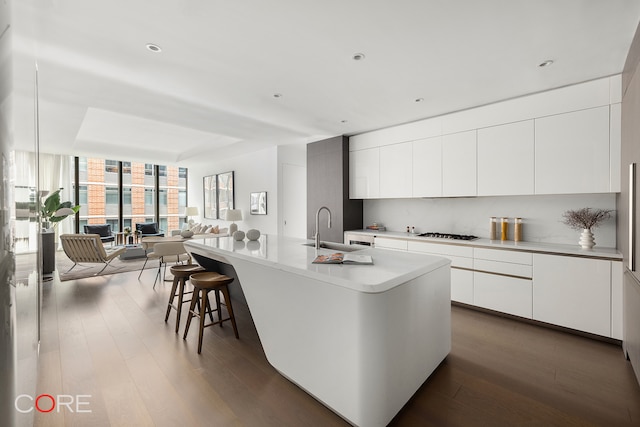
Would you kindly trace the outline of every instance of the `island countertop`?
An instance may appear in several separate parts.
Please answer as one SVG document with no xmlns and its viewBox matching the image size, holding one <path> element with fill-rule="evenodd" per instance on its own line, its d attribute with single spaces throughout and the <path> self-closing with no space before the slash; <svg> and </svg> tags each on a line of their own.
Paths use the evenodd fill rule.
<svg viewBox="0 0 640 427">
<path fill-rule="evenodd" d="M 372 257 L 374 265 L 312 264 L 317 255 L 352 250 L 355 246 L 335 245 L 329 249 L 314 249 L 310 240 L 263 234 L 258 241 L 235 241 L 229 236 L 184 241 L 185 248 L 207 268 L 217 269 L 235 276 L 234 284 L 241 288 L 268 361 L 280 373 L 355 426 L 370 427 L 385 427 L 448 354 L 451 348 L 450 261 L 442 257 L 358 246 L 357 254 L 366 254 Z"/>
<path fill-rule="evenodd" d="M 318 254 L 329 254 L 341 251 L 332 249 L 316 249 L 312 246 L 306 246 L 311 240 L 273 235 L 263 235 L 256 241 L 236 241 L 231 237 L 223 237 L 188 240 L 183 243 L 188 251 L 232 265 L 229 258 L 240 259 L 301 275 L 333 285 L 345 287 L 359 292 L 372 293 L 384 292 L 419 276 L 449 264 L 449 259 L 422 254 L 382 250 L 364 246 L 356 253 L 370 255 L 374 261 L 372 265 L 313 264 L 312 262 Z"/>
</svg>

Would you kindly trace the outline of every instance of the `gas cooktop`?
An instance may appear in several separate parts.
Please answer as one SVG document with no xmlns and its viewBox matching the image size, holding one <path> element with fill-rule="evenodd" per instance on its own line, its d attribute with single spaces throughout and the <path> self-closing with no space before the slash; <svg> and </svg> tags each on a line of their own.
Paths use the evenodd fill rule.
<svg viewBox="0 0 640 427">
<path fill-rule="evenodd" d="M 424 233 L 418 234 L 418 236 L 425 237 L 437 238 L 457 240 L 474 240 L 478 238 L 477 236 L 469 235 L 464 235 L 447 233 L 431 232 Z"/>
</svg>

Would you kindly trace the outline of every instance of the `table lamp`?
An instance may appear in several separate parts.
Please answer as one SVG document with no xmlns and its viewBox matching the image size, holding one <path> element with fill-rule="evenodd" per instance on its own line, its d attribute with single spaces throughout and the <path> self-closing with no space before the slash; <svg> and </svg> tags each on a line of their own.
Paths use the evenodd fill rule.
<svg viewBox="0 0 640 427">
<path fill-rule="evenodd" d="M 198 208 L 197 206 L 194 206 L 190 207 L 186 207 L 185 211 L 185 215 L 186 215 L 188 219 L 188 223 L 190 227 L 194 222 L 194 221 L 191 217 L 200 215 L 199 214 Z"/>
<path fill-rule="evenodd" d="M 228 210 L 227 210 L 225 219 L 228 221 L 232 221 L 232 223 L 229 227 L 229 234 L 232 235 L 238 228 L 234 221 L 241 221 L 242 219 L 242 211 L 239 209 L 230 209 Z"/>
</svg>

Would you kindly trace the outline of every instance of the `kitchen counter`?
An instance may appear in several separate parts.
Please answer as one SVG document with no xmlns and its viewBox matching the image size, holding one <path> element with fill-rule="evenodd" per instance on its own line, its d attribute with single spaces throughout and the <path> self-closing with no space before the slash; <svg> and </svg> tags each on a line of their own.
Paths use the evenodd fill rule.
<svg viewBox="0 0 640 427">
<path fill-rule="evenodd" d="M 447 265 L 449 261 L 443 258 L 418 254 L 403 254 L 362 246 L 358 253 L 372 256 L 375 265 L 361 265 L 311 264 L 317 254 L 315 248 L 303 245 L 314 242 L 310 240 L 282 237 L 274 235 L 262 235 L 258 241 L 235 241 L 230 237 L 199 239 L 198 242 L 186 240 L 185 247 L 189 250 L 232 265 L 231 258 L 243 259 L 259 265 L 272 267 L 331 284 L 333 286 L 341 286 L 352 290 L 369 293 L 383 292 L 433 270 Z M 336 250 L 320 249 L 318 254 L 328 254 L 340 251 Z"/>
<path fill-rule="evenodd" d="M 450 289 L 450 261 L 441 257 L 402 252 L 394 253 L 380 249 L 365 247 L 356 253 L 372 255 L 374 265 L 329 265 L 311 264 L 317 254 L 329 254 L 338 251 L 304 246 L 310 240 L 264 235 L 256 242 L 235 241 L 231 238 L 188 240 L 183 244 L 196 258 L 203 257 L 232 265 L 245 297 L 268 360 L 279 372 L 354 425 L 369 426 L 386 426 L 448 354 L 451 348 Z"/>
<path fill-rule="evenodd" d="M 533 242 L 522 241 L 522 242 L 491 240 L 482 238 L 467 241 L 463 240 L 423 237 L 418 236 L 419 232 L 415 234 L 404 232 L 380 231 L 365 229 L 360 230 L 353 230 L 345 232 L 345 234 L 355 234 L 407 240 L 421 241 L 433 243 L 495 249 L 521 251 L 592 258 L 597 258 L 622 261 L 622 254 L 615 248 L 611 248 L 596 246 L 592 249 L 583 249 L 577 245 L 557 244 Z M 576 234 L 576 240 L 580 237 Z"/>
</svg>

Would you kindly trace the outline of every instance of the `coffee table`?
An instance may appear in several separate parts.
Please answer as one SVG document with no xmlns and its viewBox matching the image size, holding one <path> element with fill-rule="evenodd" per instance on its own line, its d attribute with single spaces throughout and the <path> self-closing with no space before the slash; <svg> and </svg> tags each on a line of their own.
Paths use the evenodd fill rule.
<svg viewBox="0 0 640 427">
<path fill-rule="evenodd" d="M 122 260 L 126 260 L 133 259 L 142 258 L 146 257 L 146 253 L 145 249 L 143 249 L 141 245 L 125 245 L 126 251 L 118 257 Z"/>
</svg>

